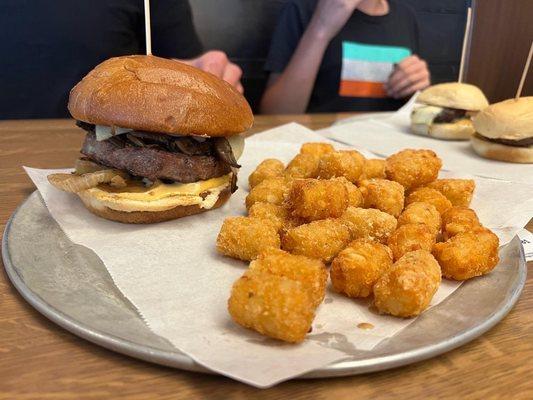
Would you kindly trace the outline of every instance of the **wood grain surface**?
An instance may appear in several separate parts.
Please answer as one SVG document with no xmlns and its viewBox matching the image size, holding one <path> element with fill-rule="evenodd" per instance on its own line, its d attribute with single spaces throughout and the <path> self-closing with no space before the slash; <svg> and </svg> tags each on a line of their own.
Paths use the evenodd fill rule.
<svg viewBox="0 0 533 400">
<path fill-rule="evenodd" d="M 77 337 L 50 322 L 26 303 L 10 283 L 2 267 L 0 282 L 0 399 L 99 399 L 118 398 L 145 399 L 230 399 L 353 399 L 396 398 L 533 399 L 533 278 L 529 276 L 523 293 L 516 306 L 504 320 L 483 336 L 460 348 L 435 358 L 408 366 L 382 372 L 342 378 L 289 381 L 267 390 L 259 390 L 223 377 L 191 373 L 150 364 L 109 351 Z M 35 188 L 22 170 L 21 165 L 43 168 L 70 167 L 76 159 L 84 134 L 69 120 L 48 120 L 44 121 L 0 121 L 0 221 L 3 227 L 14 210 Z M 314 129 L 325 127 L 344 115 L 327 114 L 292 116 L 257 116 L 254 131 L 259 131 L 287 122 L 296 121 Z"/>
</svg>

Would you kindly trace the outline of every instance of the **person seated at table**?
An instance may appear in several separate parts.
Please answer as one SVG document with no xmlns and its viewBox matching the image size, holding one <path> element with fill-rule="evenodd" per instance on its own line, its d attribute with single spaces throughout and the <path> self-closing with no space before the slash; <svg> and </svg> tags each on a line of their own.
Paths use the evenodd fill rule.
<svg viewBox="0 0 533 400">
<path fill-rule="evenodd" d="M 430 75 L 426 62 L 418 57 L 418 30 L 415 14 L 406 5 L 394 0 L 289 0 L 282 11 L 272 39 L 265 67 L 270 74 L 260 108 L 262 113 L 286 113 L 395 110 L 405 102 L 406 97 L 430 85 Z"/>
<path fill-rule="evenodd" d="M 0 35 L 3 39 L 0 44 L 2 59 L 0 63 L 0 119 L 43 118 L 55 118 L 68 117 L 67 102 L 70 89 L 95 66 L 110 57 L 145 53 L 144 9 L 142 0 L 89 1 L 73 0 L 55 0 L 51 1 L 10 1 L 0 7 Z M 194 27 L 189 3 L 185 0 L 158 0 L 151 2 L 152 51 L 154 55 L 169 58 L 176 58 L 221 77 L 235 86 L 242 92 L 240 81 L 241 69 L 230 61 L 222 51 L 209 51 L 202 54 L 202 46 Z"/>
</svg>

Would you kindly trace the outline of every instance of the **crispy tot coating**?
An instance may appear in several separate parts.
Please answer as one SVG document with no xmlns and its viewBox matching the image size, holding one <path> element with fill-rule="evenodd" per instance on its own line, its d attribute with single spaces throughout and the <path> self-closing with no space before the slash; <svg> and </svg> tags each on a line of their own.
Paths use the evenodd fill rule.
<svg viewBox="0 0 533 400">
<path fill-rule="evenodd" d="M 366 159 L 364 163 L 363 172 L 358 180 L 360 182 L 367 179 L 377 178 L 382 179 L 386 179 L 385 167 L 386 169 L 386 161 L 382 159 Z"/>
<path fill-rule="evenodd" d="M 364 200 L 361 192 L 357 186 L 349 181 L 345 177 L 333 178 L 338 181 L 343 182 L 348 192 L 348 206 L 359 207 L 363 205 Z"/>
<path fill-rule="evenodd" d="M 381 243 L 386 243 L 390 235 L 396 230 L 397 224 L 397 220 L 391 215 L 376 209 L 368 209 L 353 207 L 348 207 L 344 214 L 341 217 L 341 221 L 348 227 L 352 239 L 367 239 L 374 240 Z"/>
<path fill-rule="evenodd" d="M 230 217 L 225 219 L 217 238 L 216 249 L 222 254 L 230 257 L 248 261 L 254 259 L 263 251 L 271 247 L 280 248 L 280 238 L 276 226 L 269 221 L 270 220 L 246 217 Z"/>
<path fill-rule="evenodd" d="M 459 280 L 464 280 L 489 273 L 498 264 L 499 260 L 498 250 L 499 246 L 499 239 L 494 233 L 485 228 L 477 228 L 467 232 L 462 232 L 457 234 L 445 242 L 435 244 L 433 248 L 433 254 L 441 266 L 443 276 L 450 279 Z"/>
<path fill-rule="evenodd" d="M 348 229 L 339 219 L 326 219 L 319 220 L 290 229 L 283 235 L 282 242 L 282 248 L 291 253 L 319 259 L 326 263 L 331 261 L 350 241 L 350 234 Z"/>
<path fill-rule="evenodd" d="M 436 234 L 430 227 L 424 224 L 406 224 L 398 227 L 396 231 L 392 233 L 388 240 L 388 245 L 392 252 L 395 261 L 402 257 L 405 254 L 417 250 L 424 250 L 431 252 L 432 248 L 436 241 Z"/>
<path fill-rule="evenodd" d="M 401 213 L 404 207 L 404 190 L 403 186 L 396 182 L 388 180 L 375 178 L 360 182 L 360 190 L 364 199 L 364 208 L 375 208 L 392 215 L 397 218 Z"/>
<path fill-rule="evenodd" d="M 439 265 L 433 256 L 428 252 L 424 250 L 418 250 L 406 254 L 393 264 L 391 268 L 383 274 L 374 286 L 373 290 L 374 296 L 374 303 L 379 312 L 405 318 L 418 315 L 428 307 L 441 282 L 441 271 Z"/>
<path fill-rule="evenodd" d="M 264 159 L 249 176 L 249 185 L 250 189 L 256 186 L 264 180 L 270 178 L 278 177 L 282 176 L 285 168 L 284 164 L 280 160 L 274 159 Z"/>
<path fill-rule="evenodd" d="M 443 237 L 445 241 L 459 233 L 466 232 L 482 226 L 474 210 L 464 207 L 450 207 L 442 216 L 442 223 Z"/>
<path fill-rule="evenodd" d="M 398 219 L 398 225 L 413 224 L 426 224 L 433 232 L 436 236 L 440 232 L 441 226 L 441 215 L 432 204 L 423 202 L 413 202 L 406 207 Z"/>
<path fill-rule="evenodd" d="M 301 281 L 311 294 L 316 308 L 321 303 L 325 295 L 328 273 L 324 263 L 319 260 L 299 255 L 294 255 L 279 249 L 270 248 L 265 251 L 255 260 L 250 263 L 249 270 L 259 271 L 286 277 L 292 280 Z"/>
<path fill-rule="evenodd" d="M 252 205 L 248 211 L 249 217 L 257 218 L 270 220 L 271 222 L 277 229 L 279 231 L 285 227 L 290 225 L 290 216 L 289 212 L 285 207 L 271 203 L 257 202 Z"/>
<path fill-rule="evenodd" d="M 343 250 L 342 250 L 332 262 L 330 272 L 333 289 L 338 292 L 352 298 L 363 297 L 367 297 L 371 294 L 374 285 L 384 272 L 388 270 L 392 265 L 392 255 L 390 249 L 382 244 L 365 239 L 359 239 L 352 242 Z"/>
<path fill-rule="evenodd" d="M 403 185 L 407 191 L 411 190 L 417 187 L 423 186 L 437 179 L 438 173 L 442 166 L 442 161 L 432 150 L 422 150 L 406 149 L 392 155 L 386 159 L 386 174 L 388 179 L 395 181 Z"/>
<path fill-rule="evenodd" d="M 346 185 L 343 181 L 332 179 L 328 180 L 308 179 L 298 179 L 293 182 L 288 195 L 286 205 L 290 211 L 292 216 L 301 218 L 307 221 L 312 221 L 322 219 L 340 217 L 346 209 L 349 203 L 349 194 Z"/>
<path fill-rule="evenodd" d="M 290 162 L 285 170 L 285 175 L 294 178 L 316 178 L 318 173 L 319 158 L 313 155 L 305 153 L 300 153 L 295 156 Z"/>
<path fill-rule="evenodd" d="M 321 156 L 318 168 L 318 177 L 321 179 L 327 179 L 337 177 L 344 177 L 354 184 L 362 174 L 365 160 L 364 156 L 354 150 L 347 150 L 345 151 L 338 151 L 327 153 Z"/>
<path fill-rule="evenodd" d="M 475 186 L 475 181 L 470 179 L 438 179 L 427 185 L 427 187 L 438 190 L 450 201 L 453 206 L 457 206 L 468 207 L 472 199 Z"/>
<path fill-rule="evenodd" d="M 309 331 L 315 314 L 315 305 L 311 293 L 305 286 L 303 282 L 282 276 L 260 271 L 248 270 L 243 276 L 234 283 L 228 303 L 228 310 L 233 320 L 241 326 L 252 329 L 264 335 L 292 343 L 301 342 Z"/>
<path fill-rule="evenodd" d="M 319 158 L 324 154 L 336 151 L 330 143 L 316 142 L 309 142 L 303 144 L 300 149 L 300 154 L 309 154 L 317 158 Z"/>
<path fill-rule="evenodd" d="M 415 202 L 423 202 L 428 203 L 433 205 L 441 215 L 448 209 L 452 206 L 451 202 L 441 193 L 437 190 L 426 187 L 422 187 L 415 190 L 408 195 L 406 199 L 406 205 L 409 205 Z"/>
<path fill-rule="evenodd" d="M 246 208 L 249 209 L 254 204 L 258 202 L 262 202 L 280 205 L 283 203 L 290 187 L 290 180 L 284 177 L 275 177 L 273 178 L 268 178 L 264 180 L 252 189 L 246 197 Z"/>
</svg>

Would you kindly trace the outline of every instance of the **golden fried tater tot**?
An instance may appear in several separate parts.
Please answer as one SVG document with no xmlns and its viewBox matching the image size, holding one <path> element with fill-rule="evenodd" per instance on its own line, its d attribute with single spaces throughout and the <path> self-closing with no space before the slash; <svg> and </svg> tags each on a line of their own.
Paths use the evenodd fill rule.
<svg viewBox="0 0 533 400">
<path fill-rule="evenodd" d="M 250 207 L 248 215 L 250 217 L 270 220 L 271 222 L 277 229 L 279 231 L 285 227 L 291 225 L 290 220 L 290 216 L 289 212 L 285 207 L 271 203 L 257 202 Z"/>
<path fill-rule="evenodd" d="M 431 252 L 432 248 L 436 241 L 436 234 L 430 227 L 424 224 L 406 224 L 398 227 L 396 231 L 392 233 L 388 240 L 388 245 L 392 252 L 395 261 L 402 257 L 405 254 L 417 250 L 424 250 Z"/>
<path fill-rule="evenodd" d="M 291 182 L 290 180 L 284 177 L 275 177 L 273 178 L 268 178 L 264 180 L 252 189 L 246 197 L 246 206 L 248 210 L 255 202 L 263 202 L 280 205 L 283 203 L 288 192 Z"/>
<path fill-rule="evenodd" d="M 293 280 L 301 281 L 310 291 L 314 301 L 315 306 L 318 306 L 322 301 L 325 295 L 328 274 L 325 266 L 323 262 L 319 260 L 300 255 L 294 255 L 279 249 L 270 248 L 265 251 L 255 260 L 250 263 L 249 270 L 265 272 L 280 276 L 283 276 Z"/>
<path fill-rule="evenodd" d="M 441 227 L 441 216 L 437 210 L 432 204 L 423 202 L 413 202 L 406 207 L 398 219 L 398 225 L 413 224 L 417 224 L 419 223 L 424 224 L 431 228 L 435 235 L 439 234 Z"/>
<path fill-rule="evenodd" d="M 241 326 L 252 329 L 264 335 L 285 341 L 294 343 L 302 341 L 310 329 L 315 313 L 315 302 L 311 293 L 301 281 L 290 279 L 286 277 L 264 272 L 249 270 L 234 283 L 228 303 L 228 310 L 233 320 Z"/>
<path fill-rule="evenodd" d="M 357 186 L 349 181 L 344 177 L 340 177 L 336 178 L 333 178 L 333 180 L 337 180 L 344 183 L 345 186 L 348 191 L 348 206 L 359 207 L 363 205 L 364 200 L 361 192 Z"/>
<path fill-rule="evenodd" d="M 294 178 L 316 178 L 318 172 L 319 158 L 313 155 L 305 153 L 301 153 L 296 155 L 288 165 L 285 171 L 285 175 Z"/>
<path fill-rule="evenodd" d="M 360 184 L 360 190 L 364 199 L 364 208 L 375 208 L 388 213 L 397 218 L 401 213 L 404 207 L 404 190 L 403 186 L 396 182 L 388 180 L 375 178 L 363 181 Z"/>
<path fill-rule="evenodd" d="M 470 231 L 481 226 L 480 222 L 474 210 L 464 207 L 450 207 L 442 216 L 442 223 L 443 237 L 445 241 L 459 233 Z"/>
<path fill-rule="evenodd" d="M 291 212 L 291 216 L 302 218 L 308 221 L 330 218 L 336 218 L 341 216 L 346 209 L 349 203 L 349 195 L 345 182 L 334 179 L 327 180 L 309 179 L 298 179 L 293 182 L 287 197 L 286 206 Z"/>
<path fill-rule="evenodd" d="M 423 202 L 428 203 L 433 205 L 441 215 L 448 209 L 452 206 L 451 202 L 441 193 L 437 190 L 426 187 L 422 187 L 415 190 L 408 195 L 406 199 L 406 206 L 415 202 Z"/>
<path fill-rule="evenodd" d="M 329 262 L 350 242 L 350 234 L 348 229 L 339 219 L 326 219 L 315 221 L 287 230 L 282 239 L 282 248 L 294 254 L 303 255 L 308 257 L 320 259 L 325 262 Z"/>
<path fill-rule="evenodd" d="M 368 297 L 372 292 L 372 288 L 381 275 L 392 266 L 392 255 L 390 249 L 382 244 L 371 241 L 367 239 L 359 239 L 352 242 L 343 250 L 338 254 L 336 258 L 332 261 L 330 273 L 333 289 L 338 292 L 352 298 L 363 297 Z"/>
<path fill-rule="evenodd" d="M 441 270 L 435 258 L 428 252 L 424 250 L 418 250 L 406 254 L 392 265 L 392 267 L 382 275 L 373 288 L 375 306 L 380 313 L 384 313 L 399 317 L 412 317 L 418 315 L 428 307 L 441 282 Z"/>
<path fill-rule="evenodd" d="M 363 180 L 375 178 L 384 179 L 386 178 L 385 167 L 386 169 L 386 161 L 382 159 L 366 159 L 364 163 L 363 172 L 359 178 L 358 182 L 364 181 Z"/>
<path fill-rule="evenodd" d="M 407 191 L 411 190 L 417 187 L 425 185 L 437 179 L 438 173 L 442 166 L 442 161 L 432 150 L 420 150 L 406 149 L 394 154 L 386 159 L 386 174 L 388 179 L 393 180 L 403 185 Z"/>
<path fill-rule="evenodd" d="M 352 239 L 367 239 L 374 240 L 381 243 L 386 243 L 390 235 L 396 230 L 397 224 L 397 220 L 391 215 L 376 209 L 368 209 L 353 207 L 348 207 L 344 214 L 341 217 L 341 221 L 348 227 Z"/>
<path fill-rule="evenodd" d="M 300 149 L 300 154 L 309 154 L 317 158 L 319 158 L 324 154 L 336 151 L 330 143 L 316 142 L 309 142 L 303 144 Z"/>
<path fill-rule="evenodd" d="M 268 220 L 248 217 L 230 217 L 225 219 L 217 238 L 216 248 L 222 254 L 234 258 L 245 260 L 253 260 L 263 251 L 271 247 L 280 248 L 280 239 L 275 225 Z"/>
<path fill-rule="evenodd" d="M 450 279 L 459 280 L 465 280 L 488 273 L 498 264 L 499 260 L 498 250 L 499 246 L 499 239 L 494 233 L 485 228 L 475 228 L 474 230 L 457 234 L 445 242 L 435 244 L 433 248 L 433 254 L 439 263 L 442 269 L 443 276 Z"/>
<path fill-rule="evenodd" d="M 362 174 L 365 160 L 364 156 L 354 150 L 347 150 L 345 151 L 337 151 L 324 154 L 320 159 L 318 170 L 318 177 L 321 179 L 327 179 L 337 177 L 344 177 L 354 184 Z"/>
<path fill-rule="evenodd" d="M 250 189 L 256 186 L 264 180 L 268 178 L 278 177 L 282 176 L 285 168 L 284 164 L 280 160 L 274 159 L 266 159 L 260 163 L 254 171 L 250 174 L 249 179 L 249 185 Z"/>
<path fill-rule="evenodd" d="M 475 181 L 470 179 L 437 179 L 437 180 L 427 185 L 427 187 L 435 189 L 439 191 L 451 202 L 453 206 L 457 206 L 468 207 L 471 201 L 475 187 Z"/>
</svg>

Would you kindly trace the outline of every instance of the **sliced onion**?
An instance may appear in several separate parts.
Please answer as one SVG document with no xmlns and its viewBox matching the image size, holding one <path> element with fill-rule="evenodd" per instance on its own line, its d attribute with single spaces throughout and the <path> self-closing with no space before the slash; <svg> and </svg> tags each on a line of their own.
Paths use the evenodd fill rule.
<svg viewBox="0 0 533 400">
<path fill-rule="evenodd" d="M 227 138 L 228 141 L 232 149 L 233 154 L 236 160 L 239 160 L 244 150 L 245 142 L 244 137 L 240 135 L 234 135 L 236 136 L 231 136 Z"/>
<path fill-rule="evenodd" d="M 64 173 L 52 174 L 47 177 L 49 182 L 55 187 L 61 190 L 68 192 L 75 193 L 95 187 L 103 183 L 110 183 L 118 187 L 122 187 L 126 186 L 125 178 L 126 174 L 117 170 L 110 170 L 108 169 L 81 175 L 67 174 Z"/>
</svg>

